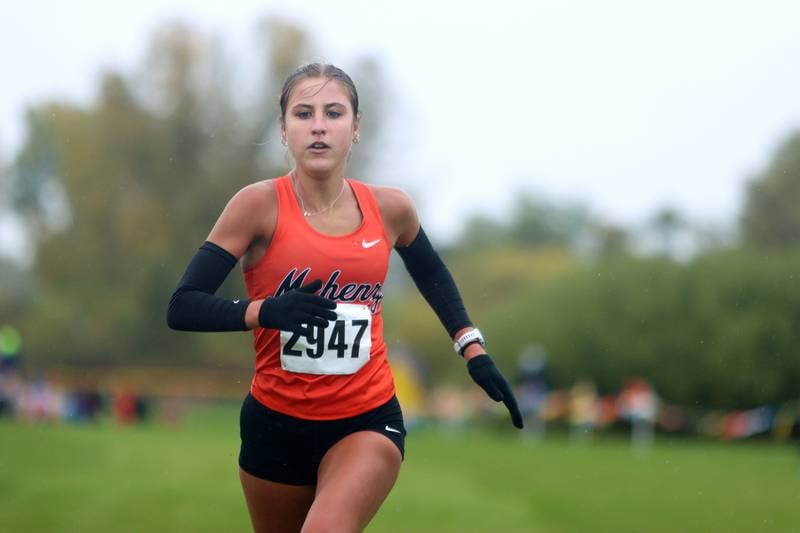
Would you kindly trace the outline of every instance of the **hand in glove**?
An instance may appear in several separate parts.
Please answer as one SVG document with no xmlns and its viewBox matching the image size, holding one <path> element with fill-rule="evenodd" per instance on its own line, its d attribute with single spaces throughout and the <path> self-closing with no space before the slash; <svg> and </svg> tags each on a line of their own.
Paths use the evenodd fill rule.
<svg viewBox="0 0 800 533">
<path fill-rule="evenodd" d="M 314 294 L 322 287 L 322 281 L 318 279 L 299 288 L 289 290 L 277 297 L 269 297 L 262 302 L 258 317 L 260 326 L 264 327 L 293 332 L 303 336 L 312 336 L 314 325 L 323 328 L 327 327 L 329 321 L 337 320 L 337 314 L 333 311 L 336 307 L 335 301 Z"/>
<path fill-rule="evenodd" d="M 521 429 L 523 426 L 523 420 L 513 393 L 507 381 L 491 359 L 488 354 L 482 354 L 468 360 L 467 365 L 469 373 L 473 380 L 482 388 L 483 388 L 490 398 L 497 402 L 503 401 L 510 413 L 512 422 L 514 426 Z"/>
</svg>

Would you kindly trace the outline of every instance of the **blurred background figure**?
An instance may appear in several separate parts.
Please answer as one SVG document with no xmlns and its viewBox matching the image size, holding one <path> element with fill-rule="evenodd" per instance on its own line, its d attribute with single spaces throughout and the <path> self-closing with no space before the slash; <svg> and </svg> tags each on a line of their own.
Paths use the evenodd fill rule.
<svg viewBox="0 0 800 533">
<path fill-rule="evenodd" d="M 71 422 L 95 422 L 99 417 L 103 404 L 103 399 L 96 383 L 88 379 L 83 379 L 77 385 L 74 391 L 67 394 L 66 405 L 64 416 L 65 420 Z"/>
<path fill-rule="evenodd" d="M 121 425 L 131 425 L 137 422 L 139 415 L 139 400 L 136 394 L 128 387 L 122 386 L 116 390 L 112 400 L 112 412 L 114 420 Z"/>
<path fill-rule="evenodd" d="M 19 373 L 19 362 L 21 350 L 21 336 L 16 328 L 7 324 L 0 328 L 0 418 L 13 416 L 15 399 L 20 392 L 22 386 Z"/>
<path fill-rule="evenodd" d="M 394 378 L 397 396 L 403 407 L 406 427 L 408 428 L 416 424 L 420 419 L 426 415 L 427 391 L 426 383 L 429 379 L 424 364 L 413 350 L 404 346 L 396 346 L 391 350 L 389 358 Z"/>
<path fill-rule="evenodd" d="M 619 395 L 618 400 L 618 409 L 620 417 L 630 424 L 631 445 L 635 451 L 647 451 L 652 447 L 654 440 L 654 428 L 656 417 L 658 413 L 659 400 L 655 392 L 648 382 L 640 377 L 628 381 Z"/>
<path fill-rule="evenodd" d="M 574 441 L 582 441 L 591 440 L 596 423 L 597 417 L 597 404 L 598 400 L 595 385 L 590 380 L 582 380 L 575 383 L 570 391 L 570 438 Z"/>
<path fill-rule="evenodd" d="M 780 442 L 793 441 L 800 445 L 800 400 L 788 402 L 780 406 L 774 417 L 771 430 L 773 439 Z M 800 461 L 798 464 L 798 474 L 800 474 Z"/>
<path fill-rule="evenodd" d="M 518 396 L 520 404 L 520 408 L 524 418 L 525 426 L 522 436 L 527 437 L 543 438 L 546 427 L 543 409 L 549 390 L 549 378 L 546 366 L 546 353 L 543 346 L 532 344 L 523 348 L 517 360 L 518 374 L 516 382 Z"/>
<path fill-rule="evenodd" d="M 469 406 L 465 394 L 457 387 L 447 384 L 439 384 L 432 390 L 429 403 L 429 411 L 432 418 L 441 429 L 452 430 L 458 429 L 466 422 Z M 476 402 L 478 406 L 472 412 L 480 412 L 480 402 Z"/>
<path fill-rule="evenodd" d="M 795 404 L 795 415 L 794 422 L 792 428 L 791 435 L 795 442 L 800 446 L 800 399 Z M 800 475 L 800 461 L 798 464 L 798 472 Z"/>
<path fill-rule="evenodd" d="M 38 423 L 42 422 L 53 423 L 60 421 L 66 409 L 66 398 L 63 390 L 51 384 L 43 377 L 24 384 L 17 398 L 16 410 L 19 418 L 26 423 Z"/>
</svg>

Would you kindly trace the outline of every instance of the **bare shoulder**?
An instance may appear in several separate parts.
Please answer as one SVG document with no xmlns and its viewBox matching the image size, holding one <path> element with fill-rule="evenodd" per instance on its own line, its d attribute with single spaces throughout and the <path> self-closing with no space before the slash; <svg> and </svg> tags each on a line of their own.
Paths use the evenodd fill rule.
<svg viewBox="0 0 800 533">
<path fill-rule="evenodd" d="M 379 208 L 384 216 L 389 215 L 400 216 L 410 211 L 416 211 L 413 201 L 408 193 L 401 188 L 372 185 L 368 185 L 372 192 L 375 198 Z"/>
<path fill-rule="evenodd" d="M 277 197 L 274 180 L 269 179 L 256 182 L 248 185 L 239 190 L 230 200 L 226 208 L 231 207 L 237 210 L 245 211 L 247 215 L 254 211 L 260 212 L 266 209 L 274 209 L 277 205 Z"/>
<path fill-rule="evenodd" d="M 245 253 L 255 240 L 271 239 L 277 220 L 277 196 L 274 180 L 263 180 L 248 185 L 239 190 L 228 202 L 209 235 L 208 240 L 224 248 L 238 258 Z"/>
<path fill-rule="evenodd" d="M 368 185 L 374 195 L 388 234 L 394 246 L 406 246 L 415 237 L 419 227 L 419 222 L 416 207 L 410 195 L 402 189 L 394 187 Z"/>
</svg>

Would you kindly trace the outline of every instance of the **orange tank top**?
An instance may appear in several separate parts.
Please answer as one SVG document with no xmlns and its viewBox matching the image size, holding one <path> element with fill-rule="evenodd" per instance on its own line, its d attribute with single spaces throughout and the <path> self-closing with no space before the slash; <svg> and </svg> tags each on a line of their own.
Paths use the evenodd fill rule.
<svg viewBox="0 0 800 533">
<path fill-rule="evenodd" d="M 375 198 L 367 186 L 355 180 L 346 180 L 354 193 L 362 215 L 362 223 L 350 234 L 333 236 L 321 233 L 308 224 L 296 200 L 289 175 L 274 179 L 278 202 L 278 220 L 271 243 L 260 261 L 243 272 L 250 300 L 278 296 L 289 289 L 299 287 L 319 278 L 324 282 L 318 294 L 336 301 L 338 319 L 323 330 L 315 328 L 316 335 L 311 339 L 268 328 L 254 328 L 255 372 L 250 391 L 257 400 L 269 408 L 294 417 L 313 420 L 327 420 L 355 416 L 383 404 L 394 395 L 395 390 L 382 331 L 381 299 L 391 250 Z"/>
</svg>

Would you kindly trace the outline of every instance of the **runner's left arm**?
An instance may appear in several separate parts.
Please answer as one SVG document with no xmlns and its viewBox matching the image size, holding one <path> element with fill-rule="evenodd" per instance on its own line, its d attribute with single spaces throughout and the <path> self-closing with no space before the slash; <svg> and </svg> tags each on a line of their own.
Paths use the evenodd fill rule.
<svg viewBox="0 0 800 533">
<path fill-rule="evenodd" d="M 456 341 L 474 329 L 454 280 L 449 270 L 431 244 L 419 222 L 413 203 L 406 195 L 407 204 L 400 207 L 390 221 L 395 223 L 397 237 L 395 248 L 420 292 L 434 311 L 452 339 Z M 481 336 L 480 341 L 476 340 L 461 347 L 459 352 L 467 361 L 468 372 L 474 381 L 495 401 L 504 403 L 509 411 L 514 427 L 523 428 L 523 420 L 511 387 L 484 348 Z"/>
</svg>

